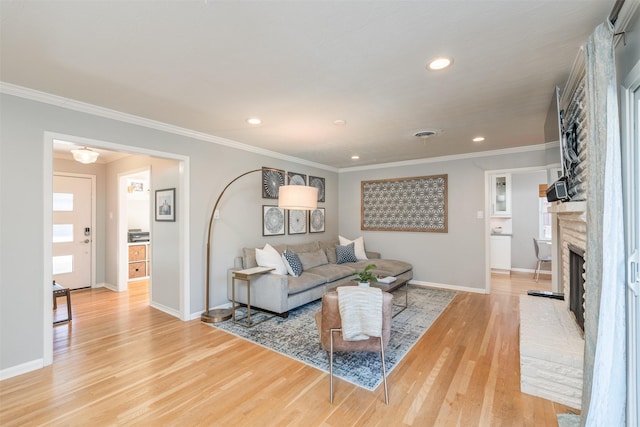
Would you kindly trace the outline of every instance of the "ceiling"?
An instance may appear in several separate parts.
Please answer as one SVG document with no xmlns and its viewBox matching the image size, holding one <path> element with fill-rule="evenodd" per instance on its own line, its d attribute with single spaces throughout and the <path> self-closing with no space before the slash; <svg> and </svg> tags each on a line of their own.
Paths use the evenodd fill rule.
<svg viewBox="0 0 640 427">
<path fill-rule="evenodd" d="M 555 86 L 565 83 L 580 47 L 598 24 L 605 21 L 614 1 L 482 1 L 207 1 L 30 2 L 0 1 L 0 81 L 76 100 L 338 168 L 393 162 L 545 143 L 544 124 Z M 453 57 L 453 66 L 438 72 L 425 70 L 429 59 L 442 55 Z M 426 139 L 413 136 L 422 129 L 437 129 L 437 135 Z M 254 127 L 245 121 L 251 117 L 259 117 L 263 123 Z M 480 144 L 471 141 L 478 134 L 487 138 Z M 335 126 L 335 120 L 345 120 L 347 125 Z"/>
</svg>

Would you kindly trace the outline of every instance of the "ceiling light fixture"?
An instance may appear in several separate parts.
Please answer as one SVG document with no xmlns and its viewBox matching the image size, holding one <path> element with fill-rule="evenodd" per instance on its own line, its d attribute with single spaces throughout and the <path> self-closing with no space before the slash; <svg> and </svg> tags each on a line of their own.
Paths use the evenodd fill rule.
<svg viewBox="0 0 640 427">
<path fill-rule="evenodd" d="M 448 67 L 452 64 L 453 60 L 449 58 L 443 57 L 439 57 L 434 59 L 429 62 L 428 69 L 431 70 L 436 71 L 444 69 Z"/>
<path fill-rule="evenodd" d="M 356 155 L 351 156 L 351 159 L 354 160 L 359 160 L 360 158 L 360 156 Z"/>
<path fill-rule="evenodd" d="M 95 151 L 91 150 L 85 146 L 80 149 L 75 149 L 71 150 L 71 154 L 72 153 L 75 160 L 79 162 L 84 164 L 88 164 L 95 163 L 99 157 L 99 153 Z"/>
<path fill-rule="evenodd" d="M 339 126 L 345 126 L 347 122 L 345 121 L 347 120 L 339 119 L 333 122 L 334 125 Z"/>
<path fill-rule="evenodd" d="M 472 141 L 475 142 L 482 142 L 486 139 L 484 137 L 480 136 L 476 137 L 474 137 Z"/>
<path fill-rule="evenodd" d="M 247 118 L 247 123 L 251 124 L 252 125 L 260 125 L 261 123 L 261 119 L 257 118 L 249 118 L 248 120 Z"/>
</svg>

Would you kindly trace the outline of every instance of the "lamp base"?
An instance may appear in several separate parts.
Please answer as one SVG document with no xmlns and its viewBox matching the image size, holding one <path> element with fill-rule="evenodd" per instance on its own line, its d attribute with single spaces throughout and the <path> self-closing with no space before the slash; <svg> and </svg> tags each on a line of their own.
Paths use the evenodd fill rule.
<svg viewBox="0 0 640 427">
<path fill-rule="evenodd" d="M 201 321 L 207 323 L 216 323 L 228 320 L 232 317 L 231 309 L 213 309 L 202 313 L 201 317 Z"/>
</svg>

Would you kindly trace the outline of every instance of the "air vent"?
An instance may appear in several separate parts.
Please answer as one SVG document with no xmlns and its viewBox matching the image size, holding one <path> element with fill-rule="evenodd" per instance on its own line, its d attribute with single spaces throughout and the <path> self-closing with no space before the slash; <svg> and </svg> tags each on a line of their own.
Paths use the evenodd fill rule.
<svg viewBox="0 0 640 427">
<path fill-rule="evenodd" d="M 414 136 L 418 138 L 422 138 L 424 139 L 439 134 L 440 132 L 439 130 L 431 129 L 425 129 L 427 130 L 422 130 L 415 133 Z"/>
</svg>

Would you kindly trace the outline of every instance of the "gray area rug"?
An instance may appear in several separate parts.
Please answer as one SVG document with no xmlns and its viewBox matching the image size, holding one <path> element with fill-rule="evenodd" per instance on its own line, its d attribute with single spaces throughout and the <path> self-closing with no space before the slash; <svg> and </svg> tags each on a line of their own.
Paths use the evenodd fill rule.
<svg viewBox="0 0 640 427">
<path fill-rule="evenodd" d="M 320 310 L 321 299 L 291 311 L 286 319 L 275 317 L 249 329 L 229 321 L 211 324 L 215 327 L 293 358 L 328 373 L 328 353 L 320 347 L 319 337 L 314 317 L 316 312 Z M 393 318 L 390 344 L 385 350 L 385 358 L 387 374 L 391 372 L 455 297 L 456 293 L 452 291 L 414 286 L 409 285 L 409 293 L 408 308 Z M 334 356 L 334 374 L 344 380 L 369 390 L 374 390 L 382 381 L 380 355 L 376 353 L 360 352 L 336 352 Z M 404 303 L 403 289 L 394 292 L 396 301 Z M 244 308 L 235 312 L 239 318 L 247 313 Z M 252 320 L 257 321 L 262 314 L 252 315 Z"/>
</svg>

